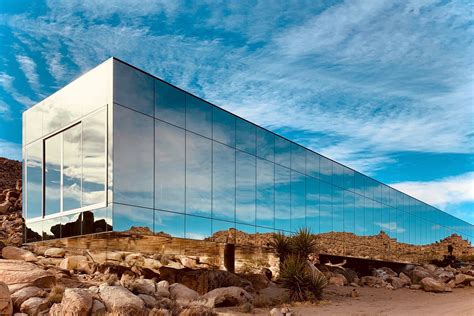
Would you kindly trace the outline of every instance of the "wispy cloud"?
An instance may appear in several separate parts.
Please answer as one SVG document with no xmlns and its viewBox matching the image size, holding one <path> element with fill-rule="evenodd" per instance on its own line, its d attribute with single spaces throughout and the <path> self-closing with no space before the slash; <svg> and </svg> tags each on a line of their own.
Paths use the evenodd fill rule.
<svg viewBox="0 0 474 316">
<path fill-rule="evenodd" d="M 39 79 L 37 71 L 37 66 L 33 59 L 28 56 L 24 55 L 17 55 L 16 58 L 17 61 L 32 89 L 36 92 L 40 91 L 40 86 Z"/>
<path fill-rule="evenodd" d="M 9 95 L 16 101 L 21 104 L 26 108 L 27 108 L 34 104 L 34 101 L 24 94 L 20 93 L 17 89 L 14 88 L 13 83 L 14 78 L 6 73 L 2 72 L 0 72 L 0 88 L 5 91 L 5 95 Z M 11 107 L 3 99 L 2 103 L 6 109 L 10 109 Z"/>
<path fill-rule="evenodd" d="M 5 139 L 0 139 L 0 157 L 7 157 L 7 158 L 21 161 L 22 159 L 22 153 L 21 144 L 13 143 L 9 141 L 3 140 Z"/>
<path fill-rule="evenodd" d="M 474 172 L 469 172 L 467 173 L 434 181 L 424 182 L 404 182 L 392 184 L 392 186 L 403 192 L 405 192 L 423 201 L 443 209 L 449 206 L 468 202 L 474 202 Z"/>
</svg>

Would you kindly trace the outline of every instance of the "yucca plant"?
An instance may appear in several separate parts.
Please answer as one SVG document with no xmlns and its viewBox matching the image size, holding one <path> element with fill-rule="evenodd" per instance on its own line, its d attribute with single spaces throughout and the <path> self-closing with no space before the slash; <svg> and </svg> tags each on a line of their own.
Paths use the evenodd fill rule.
<svg viewBox="0 0 474 316">
<path fill-rule="evenodd" d="M 308 289 L 311 293 L 314 298 L 317 299 L 321 299 L 322 297 L 323 289 L 329 284 L 328 280 L 324 274 L 316 271 L 311 271 L 309 274 L 308 285 Z"/>
<path fill-rule="evenodd" d="M 269 245 L 273 250 L 280 260 L 280 264 L 283 264 L 288 256 L 292 253 L 292 250 L 291 239 L 280 232 L 276 233 L 274 233 L 271 240 L 270 239 Z"/>
<path fill-rule="evenodd" d="M 291 242 L 292 252 L 298 256 L 307 259 L 310 254 L 316 252 L 317 248 L 316 243 L 314 236 L 309 228 L 300 228 L 291 238 Z"/>
<path fill-rule="evenodd" d="M 279 280 L 282 286 L 288 290 L 289 294 L 291 300 L 300 301 L 307 300 L 307 296 L 308 278 L 309 274 L 306 265 L 306 260 L 298 256 L 290 255 L 286 259 L 282 265 L 280 271 Z"/>
</svg>

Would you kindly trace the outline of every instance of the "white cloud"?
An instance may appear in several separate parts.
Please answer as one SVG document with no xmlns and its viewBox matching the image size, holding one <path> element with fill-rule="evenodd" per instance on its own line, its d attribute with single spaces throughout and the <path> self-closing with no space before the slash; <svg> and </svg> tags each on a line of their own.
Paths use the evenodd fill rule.
<svg viewBox="0 0 474 316">
<path fill-rule="evenodd" d="M 399 233 L 403 233 L 407 230 L 406 229 L 397 225 L 397 222 L 374 222 L 375 225 L 378 226 L 387 232 Z"/>
<path fill-rule="evenodd" d="M 17 54 L 16 59 L 19 64 L 21 69 L 25 75 L 29 84 L 34 91 L 37 92 L 39 91 L 40 87 L 39 79 L 37 71 L 37 66 L 33 59 L 28 56 L 24 55 L 18 55 Z"/>
<path fill-rule="evenodd" d="M 16 89 L 13 86 L 13 82 L 14 78 L 11 76 L 3 72 L 0 72 L 0 87 L 4 90 L 7 95 L 9 95 L 15 100 L 21 104 L 26 108 L 27 108 L 34 104 L 34 101 L 32 100 L 27 96 L 21 93 Z M 9 106 L 4 102 L 6 101 L 2 101 L 4 106 Z"/>
<path fill-rule="evenodd" d="M 448 205 L 452 205 L 469 202 L 474 203 L 474 172 L 469 172 L 457 176 L 449 177 L 437 180 L 424 182 L 404 182 L 392 184 L 391 186 L 418 199 L 442 209 L 446 208 Z"/>
</svg>

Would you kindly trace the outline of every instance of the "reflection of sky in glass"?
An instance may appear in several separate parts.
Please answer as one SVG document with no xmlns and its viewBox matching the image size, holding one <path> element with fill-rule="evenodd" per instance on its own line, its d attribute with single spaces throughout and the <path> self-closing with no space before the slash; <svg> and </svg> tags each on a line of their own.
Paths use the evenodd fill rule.
<svg viewBox="0 0 474 316">
<path fill-rule="evenodd" d="M 305 176 L 295 171 L 291 171 L 291 231 L 297 231 L 298 229 L 306 226 L 305 201 L 306 194 L 305 189 L 306 186 L 305 181 Z"/>
<path fill-rule="evenodd" d="M 256 209 L 257 207 L 256 216 L 256 221 L 257 225 L 262 226 L 274 228 L 274 164 L 262 159 L 257 159 L 257 176 Z"/>
<path fill-rule="evenodd" d="M 236 122 L 236 148 L 251 154 L 254 155 L 256 154 L 256 129 L 255 125 L 241 119 L 237 117 Z"/>
<path fill-rule="evenodd" d="M 185 236 L 186 238 L 202 240 L 203 239 L 211 236 L 211 219 L 198 217 L 194 216 L 186 216 L 186 229 Z"/>
<path fill-rule="evenodd" d="M 185 127 L 185 93 L 159 80 L 155 80 L 155 117 L 183 128 Z"/>
<path fill-rule="evenodd" d="M 235 221 L 235 149 L 219 143 L 215 142 L 213 144 L 213 157 L 212 161 L 213 165 L 212 178 L 212 217 L 225 220 Z"/>
<path fill-rule="evenodd" d="M 213 137 L 212 136 L 212 109 L 211 105 L 206 102 L 188 94 L 186 94 L 186 129 L 194 132 L 209 138 Z"/>
<path fill-rule="evenodd" d="M 264 128 L 257 127 L 256 130 L 257 152 L 257 156 L 272 162 L 274 161 L 275 141 L 274 134 L 268 131 L 263 129 Z"/>
<path fill-rule="evenodd" d="M 282 230 L 291 231 L 291 180 L 290 169 L 276 165 L 275 168 L 275 229 Z"/>
<path fill-rule="evenodd" d="M 154 218 L 155 219 L 154 226 L 154 233 L 159 234 L 157 233 L 163 232 L 171 235 L 171 236 L 183 238 L 185 233 L 184 226 L 185 221 L 184 220 L 184 215 L 180 214 L 159 211 L 155 211 Z"/>
<path fill-rule="evenodd" d="M 60 202 L 61 194 L 60 196 L 61 184 L 61 147 L 62 135 L 58 134 L 45 140 L 45 215 L 48 215 L 56 213 L 60 211 Z"/>
<path fill-rule="evenodd" d="M 63 210 L 66 211 L 81 207 L 81 195 L 82 189 L 81 185 L 82 169 L 82 159 L 81 134 L 82 126 L 79 124 L 63 132 Z"/>
<path fill-rule="evenodd" d="M 25 190 L 26 192 L 27 198 L 25 202 L 26 208 L 26 219 L 38 217 L 42 215 L 42 152 L 43 150 L 42 141 L 38 141 L 25 150 L 26 162 L 26 175 L 27 181 Z"/>
<path fill-rule="evenodd" d="M 238 222 L 251 224 L 255 225 L 256 197 L 256 157 L 243 152 L 237 151 L 236 154 L 236 218 Z"/>
<path fill-rule="evenodd" d="M 236 137 L 235 135 L 236 131 L 235 124 L 235 116 L 216 107 L 213 107 L 213 139 L 220 142 L 235 148 L 235 141 Z"/>
<path fill-rule="evenodd" d="M 291 143 L 287 140 L 281 137 L 277 136 L 275 136 L 275 163 L 276 163 L 289 168 L 291 163 Z"/>
<path fill-rule="evenodd" d="M 148 228 L 150 233 L 154 232 L 153 231 L 153 222 L 154 214 L 153 210 L 130 206 L 123 205 L 113 203 L 113 226 L 115 231 L 125 231 L 129 230 L 133 227 Z"/>
</svg>

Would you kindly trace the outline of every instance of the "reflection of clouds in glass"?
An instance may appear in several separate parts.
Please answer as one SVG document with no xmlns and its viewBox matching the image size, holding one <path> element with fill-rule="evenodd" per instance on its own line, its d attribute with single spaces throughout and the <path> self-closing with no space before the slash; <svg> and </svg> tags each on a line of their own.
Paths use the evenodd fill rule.
<svg viewBox="0 0 474 316">
<path fill-rule="evenodd" d="M 405 228 L 401 227 L 398 226 L 397 222 L 374 222 L 375 225 L 389 232 L 403 233 L 407 230 Z"/>
</svg>

